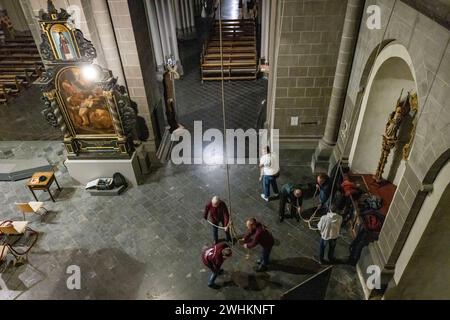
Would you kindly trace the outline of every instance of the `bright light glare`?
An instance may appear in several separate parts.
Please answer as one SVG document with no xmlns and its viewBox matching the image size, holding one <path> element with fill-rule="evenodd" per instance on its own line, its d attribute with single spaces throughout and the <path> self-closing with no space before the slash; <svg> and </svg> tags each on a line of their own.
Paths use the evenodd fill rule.
<svg viewBox="0 0 450 320">
<path fill-rule="evenodd" d="M 82 74 L 84 79 L 88 81 L 94 81 L 98 80 L 99 76 L 99 72 L 98 69 L 91 65 L 87 65 L 82 68 Z"/>
</svg>

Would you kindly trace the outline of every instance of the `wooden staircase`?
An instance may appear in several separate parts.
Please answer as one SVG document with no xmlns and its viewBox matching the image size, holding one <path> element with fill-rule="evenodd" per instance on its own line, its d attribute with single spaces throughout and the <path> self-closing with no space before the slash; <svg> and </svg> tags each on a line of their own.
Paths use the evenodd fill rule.
<svg viewBox="0 0 450 320">
<path fill-rule="evenodd" d="M 201 59 L 201 67 L 202 81 L 233 80 L 256 80 L 258 71 L 258 62 L 256 42 L 256 25 L 253 19 L 245 20 L 222 20 L 222 27 L 220 28 L 219 21 L 215 22 L 210 39 L 204 44 Z M 220 29 L 222 29 L 222 48 L 221 45 Z M 223 63 L 220 55 L 223 54 Z"/>
</svg>

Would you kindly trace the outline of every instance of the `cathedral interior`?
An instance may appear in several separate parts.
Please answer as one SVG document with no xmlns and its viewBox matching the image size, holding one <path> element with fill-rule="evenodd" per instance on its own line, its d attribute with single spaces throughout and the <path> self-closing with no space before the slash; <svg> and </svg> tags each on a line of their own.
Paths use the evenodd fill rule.
<svg viewBox="0 0 450 320">
<path fill-rule="evenodd" d="M 433 300 L 450 299 L 450 0 L 0 0 L 0 300 L 108 299 L 143 300 Z"/>
</svg>

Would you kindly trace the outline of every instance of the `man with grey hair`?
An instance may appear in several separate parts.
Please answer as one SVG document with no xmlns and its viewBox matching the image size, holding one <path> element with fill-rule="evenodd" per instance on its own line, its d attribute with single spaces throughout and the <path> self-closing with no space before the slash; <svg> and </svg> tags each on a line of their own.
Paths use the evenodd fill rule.
<svg viewBox="0 0 450 320">
<path fill-rule="evenodd" d="M 204 215 L 204 219 L 209 221 L 213 226 L 213 235 L 214 243 L 217 244 L 218 242 L 218 232 L 220 224 L 225 228 L 226 238 L 227 242 L 232 242 L 231 236 L 229 230 L 229 214 L 228 209 L 226 205 L 218 196 L 214 196 L 210 202 L 205 206 Z"/>
</svg>

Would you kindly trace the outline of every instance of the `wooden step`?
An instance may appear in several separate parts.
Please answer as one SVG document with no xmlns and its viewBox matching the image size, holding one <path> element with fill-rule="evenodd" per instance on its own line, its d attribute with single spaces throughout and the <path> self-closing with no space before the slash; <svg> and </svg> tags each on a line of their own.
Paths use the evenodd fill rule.
<svg viewBox="0 0 450 320">
<path fill-rule="evenodd" d="M 252 58 L 256 59 L 256 54 L 254 53 L 236 53 L 228 54 L 224 53 L 223 55 L 223 59 L 227 59 Z M 205 56 L 204 54 L 204 59 L 209 60 L 220 60 L 222 56 L 221 54 L 206 54 Z"/>
<path fill-rule="evenodd" d="M 223 61 L 223 63 L 219 60 L 214 60 L 206 61 L 201 65 L 208 67 L 208 66 L 213 67 L 229 66 L 238 66 L 257 65 L 257 63 L 256 59 L 238 59 L 234 61 Z"/>
<path fill-rule="evenodd" d="M 255 53 L 256 55 L 256 47 L 223 47 L 222 49 L 219 47 L 211 47 L 206 49 L 206 54 L 220 54 L 220 52 L 227 53 Z"/>
<path fill-rule="evenodd" d="M 215 25 L 219 25 L 220 23 L 223 25 L 255 25 L 255 21 L 251 19 L 236 19 L 232 20 L 217 20 L 215 21 Z"/>
<path fill-rule="evenodd" d="M 208 44 L 209 47 L 220 46 L 221 44 L 224 46 L 256 46 L 256 42 L 254 41 L 242 40 L 244 41 L 236 40 L 223 40 L 222 42 L 218 41 L 210 41 Z"/>
</svg>

